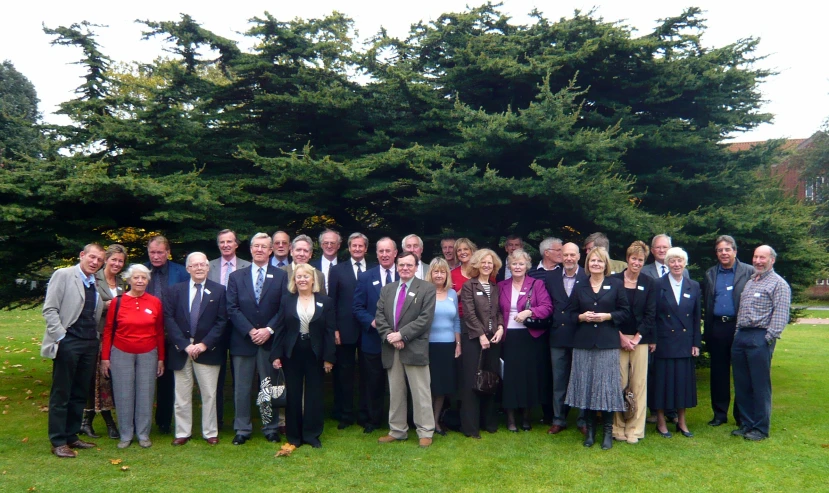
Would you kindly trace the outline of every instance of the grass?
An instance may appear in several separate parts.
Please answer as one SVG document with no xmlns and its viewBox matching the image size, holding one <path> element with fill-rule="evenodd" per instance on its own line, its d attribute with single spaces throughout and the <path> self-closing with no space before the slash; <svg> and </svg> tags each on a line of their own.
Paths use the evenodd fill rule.
<svg viewBox="0 0 829 493">
<path fill-rule="evenodd" d="M 0 491 L 145 491 L 149 492 L 204 491 L 424 491 L 428 492 L 625 491 L 825 491 L 829 467 L 829 412 L 825 405 L 829 366 L 824 355 L 829 351 L 829 327 L 791 325 L 778 345 L 773 363 L 774 409 L 770 439 L 755 444 L 730 436 L 731 425 L 711 429 L 707 369 L 698 373 L 699 406 L 688 411 L 689 426 L 696 436 L 690 440 L 677 435 L 670 441 L 657 436 L 649 424 L 646 439 L 633 446 L 617 442 L 611 451 L 581 447 L 581 437 L 573 426 L 553 438 L 545 434 L 546 426 L 536 425 L 532 432 L 487 434 L 478 442 L 450 432 L 447 437 L 436 436 L 431 449 L 419 450 L 413 430 L 407 443 L 376 444 L 379 432 L 367 437 L 357 426 L 339 432 L 334 421 L 327 421 L 321 450 L 303 446 L 287 458 L 273 458 L 278 447 L 257 436 L 242 447 L 231 446 L 233 432 L 226 427 L 220 434 L 221 444 L 212 448 L 199 439 L 173 449 L 170 436 L 153 435 L 153 448 L 116 450 L 116 440 L 98 439 L 99 450 L 81 451 L 77 459 L 60 460 L 49 454 L 46 413 L 39 409 L 48 403 L 51 363 L 38 355 L 43 323 L 39 311 L 0 311 L 0 392 L 2 408 L 0 442 Z M 229 406 L 226 421 L 233 415 Z"/>
</svg>

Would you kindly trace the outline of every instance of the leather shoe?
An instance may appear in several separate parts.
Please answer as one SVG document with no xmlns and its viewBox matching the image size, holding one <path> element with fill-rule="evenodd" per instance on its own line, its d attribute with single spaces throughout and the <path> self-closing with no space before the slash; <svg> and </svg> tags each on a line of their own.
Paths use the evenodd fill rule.
<svg viewBox="0 0 829 493">
<path fill-rule="evenodd" d="M 266 440 L 273 443 L 277 443 L 281 441 L 281 438 L 279 433 L 272 433 L 265 435 Z"/>
<path fill-rule="evenodd" d="M 672 438 L 672 434 L 668 431 L 664 432 L 665 433 L 661 432 L 657 427 L 656 431 L 658 434 L 664 438 Z"/>
<path fill-rule="evenodd" d="M 173 446 L 180 446 L 185 444 L 189 441 L 191 437 L 178 437 L 173 440 L 172 443 Z"/>
<path fill-rule="evenodd" d="M 437 430 L 437 429 L 433 432 L 441 436 L 446 436 L 447 434 L 446 430 L 441 429 L 439 430 Z"/>
<path fill-rule="evenodd" d="M 477 439 L 475 440 L 480 440 L 481 438 L 481 436 L 479 435 L 464 435 L 468 438 Z"/>
<path fill-rule="evenodd" d="M 560 425 L 553 425 L 547 430 L 547 434 L 551 434 L 552 435 L 557 434 L 564 430 L 566 428 Z"/>
<path fill-rule="evenodd" d="M 731 434 L 733 436 L 744 437 L 749 430 L 747 428 L 741 427 L 732 431 Z"/>
<path fill-rule="evenodd" d="M 67 445 L 63 445 L 56 447 L 51 447 L 51 452 L 56 456 L 60 458 L 73 458 L 77 457 L 77 452 L 73 450 Z"/>
<path fill-rule="evenodd" d="M 211 438 L 207 438 L 206 441 L 209 445 L 217 445 L 219 442 L 219 438 L 217 437 L 209 437 Z"/>
<path fill-rule="evenodd" d="M 234 445 L 241 445 L 245 443 L 251 437 L 238 434 L 233 438 L 232 443 Z"/>
<path fill-rule="evenodd" d="M 587 429 L 586 425 L 583 425 L 578 427 L 579 432 L 584 436 L 587 436 Z"/>
<path fill-rule="evenodd" d="M 396 438 L 390 435 L 384 435 L 378 439 L 378 443 L 390 443 L 398 441 L 404 441 L 408 439 L 406 438 Z"/>
<path fill-rule="evenodd" d="M 370 424 L 369 424 L 364 427 L 364 433 L 367 434 L 373 433 L 376 429 L 376 427 Z"/>
<path fill-rule="evenodd" d="M 96 444 L 89 442 L 84 441 L 80 439 L 72 443 L 68 443 L 67 446 L 71 449 L 88 449 L 95 448 Z"/>
<path fill-rule="evenodd" d="M 764 434 L 757 430 L 753 430 L 746 432 L 744 436 L 744 439 L 751 441 L 761 441 L 766 439 L 768 437 L 764 435 Z"/>
<path fill-rule="evenodd" d="M 715 417 L 710 421 L 708 423 L 709 426 L 716 427 L 721 426 L 721 425 L 726 423 L 726 421 L 720 420 L 721 419 Z"/>
<path fill-rule="evenodd" d="M 427 448 L 431 446 L 432 442 L 432 438 L 420 438 L 419 441 L 419 447 L 422 448 Z"/>
<path fill-rule="evenodd" d="M 682 430 L 679 425 L 680 424 L 676 424 L 676 431 L 686 437 L 689 438 L 693 437 L 695 435 L 689 431 Z"/>
<path fill-rule="evenodd" d="M 315 441 L 305 442 L 308 443 L 313 448 L 317 449 L 322 448 L 322 445 L 320 441 L 318 440 L 313 440 Z"/>
</svg>

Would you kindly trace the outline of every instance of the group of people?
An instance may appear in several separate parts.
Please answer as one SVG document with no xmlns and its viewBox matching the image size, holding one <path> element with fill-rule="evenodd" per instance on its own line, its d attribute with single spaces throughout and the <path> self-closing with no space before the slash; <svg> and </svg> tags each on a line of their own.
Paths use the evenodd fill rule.
<svg viewBox="0 0 829 493">
<path fill-rule="evenodd" d="M 192 437 L 193 380 L 198 383 L 202 401 L 201 437 L 214 446 L 224 422 L 224 389 L 229 358 L 233 385 L 235 445 L 242 445 L 253 436 L 252 407 L 258 405 L 265 440 L 319 448 L 324 427 L 324 374 L 333 373 L 333 416 L 341 430 L 358 423 L 368 435 L 387 423 L 389 430 L 379 443 L 407 440 L 410 422 L 414 423 L 420 447 L 430 447 L 434 434 L 446 435 L 449 411 L 456 410 L 461 433 L 471 438 L 498 431 L 497 408 L 504 409 L 509 432 L 532 429 L 532 411 L 540 406 L 552 436 L 567 428 L 570 407 L 579 409 L 576 423 L 587 447 L 594 445 L 598 428 L 603 428 L 602 449 L 610 449 L 614 440 L 636 443 L 644 437 L 646 421 L 654 420 L 657 434 L 670 439 L 669 421 L 680 435 L 691 437 L 684 410 L 697 405 L 695 363 L 704 339 L 711 358 L 712 427 L 727 423 L 730 404 L 730 376 L 733 369 L 735 435 L 756 441 L 768 437 L 771 406 L 770 364 L 775 344 L 789 318 L 790 288 L 773 269 L 777 253 L 767 244 L 756 248 L 751 266 L 737 260 L 737 242 L 725 234 L 714 242 L 718 264 L 707 270 L 701 287 L 687 272 L 688 255 L 665 235 L 656 235 L 649 245 L 637 240 L 627 248 L 625 262 L 609 258 L 609 239 L 599 232 L 584 240 L 584 263 L 579 245 L 548 237 L 539 244 L 542 260 L 535 266 L 518 236 L 506 237 L 504 262 L 494 250 L 478 247 L 468 238 L 443 238 L 440 257 L 427 262 L 423 257 L 423 242 L 416 234 L 404 237 L 400 253 L 394 240 L 385 236 L 375 243 L 377 264 L 368 263 L 369 238 L 357 232 L 347 237 L 347 258 L 339 258 L 342 236 L 328 228 L 317 238 L 323 255 L 313 260 L 314 240 L 306 235 L 256 233 L 250 240 L 251 262 L 236 257 L 240 241 L 231 229 L 216 235 L 220 256 L 211 261 L 202 251 L 189 253 L 184 266 L 171 261 L 169 240 L 159 235 L 148 241 L 149 262 L 130 265 L 123 245 L 86 245 L 75 266 L 57 270 L 49 283 L 43 310 L 46 325 L 41 354 L 54 360 L 48 431 L 54 455 L 75 458 L 77 449 L 96 447 L 78 435 L 96 438 L 92 420 L 99 412 L 118 447 L 149 447 L 154 403 L 156 424 L 162 433 L 174 432 L 173 445 L 185 445 Z M 496 393 L 479 385 L 482 372 L 502 376 Z M 277 397 L 284 397 L 284 408 L 271 405 Z M 387 384 L 390 408 L 384 414 Z"/>
</svg>

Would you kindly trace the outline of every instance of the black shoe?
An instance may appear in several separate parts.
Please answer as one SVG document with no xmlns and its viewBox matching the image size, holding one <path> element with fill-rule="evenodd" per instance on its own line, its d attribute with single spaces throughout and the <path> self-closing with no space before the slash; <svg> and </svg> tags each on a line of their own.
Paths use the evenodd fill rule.
<svg viewBox="0 0 829 493">
<path fill-rule="evenodd" d="M 376 429 L 376 427 L 374 425 L 368 424 L 364 427 L 364 431 L 362 431 L 366 434 L 370 434 L 373 433 Z"/>
<path fill-rule="evenodd" d="M 339 430 L 343 430 L 347 428 L 353 424 L 353 423 L 344 421 L 339 423 L 337 429 Z"/>
<path fill-rule="evenodd" d="M 513 428 L 507 427 L 507 429 L 509 432 L 518 433 L 519 430 L 517 428 Z"/>
<path fill-rule="evenodd" d="M 526 431 L 530 431 L 532 430 L 532 426 L 530 424 L 526 423 L 524 424 L 522 424 L 522 430 Z"/>
<path fill-rule="evenodd" d="M 668 431 L 664 432 L 664 433 L 659 430 L 657 426 L 656 431 L 657 433 L 664 438 L 672 438 L 672 434 Z"/>
<path fill-rule="evenodd" d="M 716 427 L 720 426 L 726 423 L 727 422 L 716 417 L 709 421 L 708 424 L 709 426 Z"/>
<path fill-rule="evenodd" d="M 760 441 L 764 440 L 768 437 L 761 432 L 757 430 L 752 430 L 744 433 L 744 439 L 751 441 Z"/>
<path fill-rule="evenodd" d="M 610 412 L 603 412 L 603 440 L 601 446 L 602 450 L 608 450 L 612 448 L 613 440 L 612 434 L 613 422 L 613 417 L 614 413 Z"/>
<path fill-rule="evenodd" d="M 676 425 L 676 431 L 684 436 L 688 438 L 690 438 L 694 436 L 690 431 L 685 431 L 681 429 L 678 423 Z"/>
<path fill-rule="evenodd" d="M 743 426 L 732 431 L 731 434 L 732 436 L 743 437 L 747 434 L 749 430 Z"/>
<path fill-rule="evenodd" d="M 311 440 L 313 441 L 306 442 L 304 442 L 308 444 L 313 448 L 322 448 L 322 445 L 320 441 L 318 440 Z"/>
<path fill-rule="evenodd" d="M 442 429 L 438 430 L 437 429 L 433 432 L 435 433 L 442 436 L 446 436 L 447 434 L 447 432 L 446 431 Z"/>
<path fill-rule="evenodd" d="M 90 437 L 91 438 L 100 438 L 100 435 L 96 434 L 92 426 L 92 422 L 96 414 L 94 410 L 83 410 L 82 423 L 80 428 L 79 433 Z"/>
<path fill-rule="evenodd" d="M 171 429 L 170 425 L 165 425 L 167 426 L 162 425 L 158 425 L 158 429 L 160 434 L 166 435 L 171 433 Z"/>
<path fill-rule="evenodd" d="M 481 436 L 479 435 L 464 435 L 468 438 L 477 439 L 475 440 L 480 440 L 481 438 Z"/>
<path fill-rule="evenodd" d="M 241 445 L 245 443 L 246 441 L 250 439 L 250 437 L 239 434 L 236 434 L 232 441 L 233 446 L 234 445 Z"/>
<path fill-rule="evenodd" d="M 273 432 L 275 433 L 270 433 L 265 435 L 266 440 L 273 443 L 277 443 L 281 441 L 281 438 L 279 433 L 277 432 Z"/>
<path fill-rule="evenodd" d="M 596 422 L 596 411 L 586 410 L 585 422 L 586 428 L 585 438 L 582 444 L 586 447 L 591 447 L 595 444 Z"/>
</svg>

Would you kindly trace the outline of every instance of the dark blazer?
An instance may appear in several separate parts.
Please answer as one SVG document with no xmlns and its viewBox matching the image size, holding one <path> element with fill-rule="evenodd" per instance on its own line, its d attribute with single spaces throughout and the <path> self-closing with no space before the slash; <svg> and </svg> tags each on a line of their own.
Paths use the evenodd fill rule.
<svg viewBox="0 0 829 493">
<path fill-rule="evenodd" d="M 713 325 L 716 281 L 718 264 L 708 269 L 705 274 L 702 285 L 704 300 L 704 325 L 706 329 L 710 329 Z M 754 267 L 735 259 L 734 270 L 734 282 L 732 293 L 735 308 L 739 314 L 740 298 L 746 283 L 755 272 Z M 707 341 L 706 336 L 710 334 L 711 330 L 706 330 L 703 334 L 703 338 Z"/>
<path fill-rule="evenodd" d="M 574 322 L 571 314 L 572 310 L 571 304 L 572 296 L 568 297 L 563 282 L 564 268 L 551 271 L 545 271 L 543 279 L 554 306 L 553 317 L 553 325 L 550 331 L 550 347 L 563 348 L 572 348 L 577 322 Z M 580 286 L 588 282 L 588 276 L 580 266 L 576 274 L 575 283 L 572 294 Z"/>
<path fill-rule="evenodd" d="M 623 334 L 630 335 L 640 334 L 642 338 L 639 344 L 653 344 L 657 343 L 656 337 L 655 320 L 656 303 L 658 291 L 657 286 L 657 281 L 649 276 L 642 275 L 641 272 L 637 279 L 637 287 L 634 293 L 634 298 L 630 307 L 631 317 L 618 327 Z M 624 271 L 610 276 L 621 279 L 624 287 Z"/>
<path fill-rule="evenodd" d="M 282 270 L 268 264 L 260 301 L 257 305 L 251 272 L 255 264 L 248 268 L 234 271 L 229 277 L 227 291 L 227 306 L 228 318 L 232 325 L 232 330 L 230 344 L 231 355 L 240 356 L 254 356 L 259 348 L 251 339 L 249 333 L 252 328 L 258 328 L 271 327 L 274 331 L 282 297 L 287 291 L 287 274 Z M 262 347 L 270 351 L 274 337 L 272 337 Z"/>
<path fill-rule="evenodd" d="M 499 288 L 497 283 L 491 283 L 491 298 L 487 297 L 478 278 L 472 278 L 464 283 L 459 296 L 459 300 L 463 306 L 462 331 L 471 339 L 477 338 L 483 335 L 491 323 L 493 333 L 497 331 L 499 325 L 503 327 L 503 316 L 499 303 Z"/>
<path fill-rule="evenodd" d="M 319 286 L 319 292 L 324 295 L 327 295 L 326 285 L 325 282 L 325 278 L 322 272 L 319 267 L 314 265 L 313 260 L 307 264 L 315 268 L 314 269 L 315 286 Z M 283 270 L 287 275 L 287 279 L 291 280 L 290 279 L 293 274 L 293 263 L 285 265 L 279 269 Z"/>
<path fill-rule="evenodd" d="M 619 336 L 619 329 L 630 317 L 630 307 L 624 289 L 624 282 L 614 277 L 606 277 L 598 293 L 594 292 L 591 286 L 589 277 L 585 282 L 577 284 L 574 288 L 571 297 L 571 315 L 573 322 L 578 324 L 574 335 L 574 348 L 585 349 L 617 349 L 621 347 Z M 578 322 L 578 315 L 588 311 L 611 314 L 611 320 L 597 323 L 591 322 Z"/>
<path fill-rule="evenodd" d="M 503 261 L 501 268 L 498 271 L 496 275 L 496 282 L 500 282 L 505 280 L 505 275 L 507 267 L 506 262 L 507 261 Z"/>
<path fill-rule="evenodd" d="M 350 258 L 332 267 L 329 272 L 328 287 L 328 295 L 334 302 L 336 321 L 336 327 L 340 334 L 341 344 L 354 344 L 358 342 L 361 332 L 359 322 L 355 317 L 353 308 L 354 296 L 358 281 L 354 274 L 354 268 Z M 372 267 L 366 267 L 363 272 L 368 270 Z"/>
<path fill-rule="evenodd" d="M 168 260 L 167 263 L 168 267 L 167 276 L 168 284 L 167 282 L 168 287 L 178 283 L 190 280 L 190 274 L 186 270 L 186 268 L 182 265 Z M 144 265 L 152 271 L 153 267 L 150 262 L 145 262 Z"/>
<path fill-rule="evenodd" d="M 701 347 L 700 317 L 701 313 L 701 292 L 699 284 L 695 281 L 683 278 L 680 301 L 678 306 L 670 283 L 670 275 L 665 275 L 657 281 L 657 287 L 659 294 L 657 298 L 656 313 L 657 342 L 654 357 L 661 358 L 684 358 L 691 357 L 692 347 Z"/>
<path fill-rule="evenodd" d="M 411 281 L 400 316 L 398 327 L 398 331 L 403 338 L 404 348 L 399 351 L 400 362 L 405 365 L 424 366 L 429 364 L 429 336 L 435 312 L 436 298 L 436 289 L 434 284 L 414 277 Z M 383 287 L 377 306 L 376 319 L 377 331 L 381 341 L 383 368 L 391 368 L 396 350 L 386 339 L 387 335 L 394 330 L 394 319 L 395 299 L 400 288 L 400 280 Z"/>
<path fill-rule="evenodd" d="M 362 331 L 361 338 L 361 350 L 369 354 L 381 354 L 381 340 L 375 327 L 370 326 L 376 317 L 377 307 L 382 287 L 381 277 L 381 266 L 379 265 L 366 271 L 360 275 L 355 289 L 352 310 Z M 395 269 L 394 282 L 399 279 Z"/>
<path fill-rule="evenodd" d="M 543 319 L 549 317 L 552 313 L 554 308 L 551 300 L 543 281 L 539 279 L 535 279 L 529 276 L 525 276 L 522 286 L 520 290 L 516 305 L 519 312 L 525 309 L 527 298 L 532 287 L 531 306 L 531 310 L 534 318 Z M 500 310 L 504 318 L 508 317 L 510 312 L 512 291 L 512 278 L 498 283 Z M 541 336 L 545 330 L 535 329 L 528 329 L 531 335 L 536 338 Z M 507 327 L 508 321 L 505 321 L 504 326 Z M 505 330 L 504 335 L 509 331 Z"/>
<path fill-rule="evenodd" d="M 164 316 L 167 346 L 168 364 L 171 370 L 177 371 L 183 369 L 189 357 L 185 351 L 192 337 L 194 344 L 203 343 L 209 349 L 198 356 L 196 362 L 207 365 L 220 365 L 225 356 L 222 345 L 227 322 L 227 313 L 225 288 L 221 284 L 208 280 L 204 283 L 198 321 L 195 333 L 190 334 L 190 280 L 170 286 L 164 304 Z"/>
<path fill-rule="evenodd" d="M 314 292 L 315 312 L 309 324 L 309 331 L 312 349 L 318 361 L 335 362 L 335 321 L 334 304 L 330 297 Z M 282 298 L 278 319 L 275 327 L 274 342 L 270 355 L 270 361 L 292 356 L 293 349 L 300 335 L 300 322 L 297 308 L 298 294 L 288 292 Z"/>
</svg>

